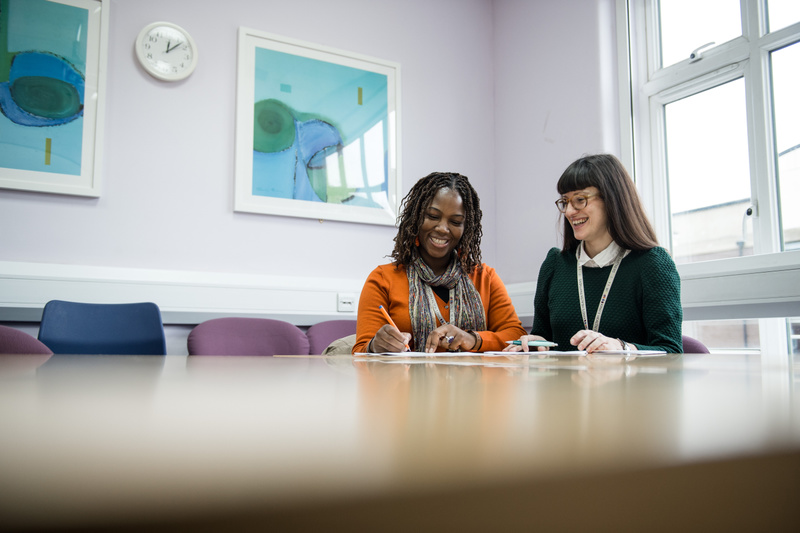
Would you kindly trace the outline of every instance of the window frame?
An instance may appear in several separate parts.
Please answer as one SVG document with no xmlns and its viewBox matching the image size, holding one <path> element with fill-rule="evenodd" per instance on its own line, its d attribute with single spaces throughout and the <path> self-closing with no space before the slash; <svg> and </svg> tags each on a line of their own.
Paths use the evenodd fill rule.
<svg viewBox="0 0 800 533">
<path fill-rule="evenodd" d="M 690 62 L 689 58 L 665 68 L 655 68 L 660 64 L 659 35 L 647 29 L 658 27 L 658 0 L 616 0 L 621 146 L 621 158 L 633 177 L 660 241 L 666 248 L 671 247 L 671 221 L 666 170 L 664 107 L 668 103 L 739 78 L 744 78 L 753 214 L 754 255 L 750 256 L 697 262 L 677 265 L 682 282 L 682 299 L 685 321 L 722 318 L 756 318 L 800 316 L 800 251 L 781 251 L 777 157 L 774 147 L 770 61 L 771 52 L 800 41 L 800 22 L 767 34 L 766 0 L 741 0 L 742 36 L 703 51 L 701 60 Z M 718 283 L 709 288 L 709 279 L 738 280 L 734 283 Z M 770 340 L 769 350 L 781 349 Z M 789 348 L 786 342 L 782 354 Z M 762 351 L 768 347 L 762 342 Z"/>
</svg>

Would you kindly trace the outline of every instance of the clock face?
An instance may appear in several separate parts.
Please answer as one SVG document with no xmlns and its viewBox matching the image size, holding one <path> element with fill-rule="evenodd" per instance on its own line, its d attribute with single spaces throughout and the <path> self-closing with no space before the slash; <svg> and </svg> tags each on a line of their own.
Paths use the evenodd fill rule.
<svg viewBox="0 0 800 533">
<path fill-rule="evenodd" d="M 178 26 L 164 22 L 158 22 L 146 26 L 140 33 L 135 44 L 136 53 L 141 65 L 153 76 L 164 81 L 176 81 L 188 77 L 193 71 L 197 63 L 197 51 L 194 41 L 188 33 Z"/>
</svg>

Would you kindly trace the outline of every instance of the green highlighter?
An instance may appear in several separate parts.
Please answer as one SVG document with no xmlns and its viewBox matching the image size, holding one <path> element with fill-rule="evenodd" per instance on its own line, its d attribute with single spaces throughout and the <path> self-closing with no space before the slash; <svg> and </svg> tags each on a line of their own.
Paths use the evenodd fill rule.
<svg viewBox="0 0 800 533">
<path fill-rule="evenodd" d="M 558 345 L 555 343 L 550 341 L 538 340 L 532 340 L 528 342 L 528 347 L 555 347 Z M 521 340 L 515 340 L 513 341 L 507 341 L 508 344 L 515 345 L 521 345 Z"/>
</svg>

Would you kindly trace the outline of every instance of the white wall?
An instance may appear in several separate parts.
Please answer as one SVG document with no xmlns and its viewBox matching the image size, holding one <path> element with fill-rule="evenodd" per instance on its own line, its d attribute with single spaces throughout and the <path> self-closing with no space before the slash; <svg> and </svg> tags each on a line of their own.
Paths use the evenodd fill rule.
<svg viewBox="0 0 800 533">
<path fill-rule="evenodd" d="M 406 0 L 402 2 L 365 0 L 295 0 L 288 2 L 256 0 L 111 0 L 110 31 L 102 188 L 99 200 L 4 190 L 0 191 L 0 224 L 15 231 L 0 231 L 0 260 L 298 276 L 363 277 L 391 251 L 394 228 L 232 212 L 237 28 L 243 26 L 398 62 L 402 65 L 403 192 L 417 179 L 433 170 L 455 170 L 470 176 L 488 206 L 494 204 L 493 149 L 492 3 L 486 0 Z M 157 19 L 177 23 L 192 33 L 200 52 L 197 71 L 183 83 L 165 83 L 153 79 L 138 66 L 132 44 L 141 28 Z M 487 259 L 495 261 L 491 239 L 487 239 Z M 491 210 L 487 219 L 488 235 L 494 233 Z"/>
<path fill-rule="evenodd" d="M 560 245 L 558 213 L 554 203 L 557 198 L 556 182 L 568 164 L 585 154 L 607 152 L 619 155 L 619 117 L 616 86 L 617 74 L 615 43 L 615 0 L 569 0 L 551 1 L 501 0 L 495 2 L 495 49 L 494 64 L 497 82 L 495 92 L 496 145 L 495 168 L 498 205 L 496 212 L 497 232 L 495 237 L 499 270 L 507 284 L 535 280 L 541 263 L 550 247 Z"/>
<path fill-rule="evenodd" d="M 243 26 L 401 63 L 402 162 L 404 194 L 416 179 L 434 170 L 452 170 L 468 175 L 481 196 L 484 218 L 483 258 L 505 279 L 518 307 L 532 307 L 531 288 L 546 249 L 555 244 L 555 181 L 567 163 L 587 152 L 616 151 L 618 123 L 614 62 L 614 0 L 294 0 L 290 2 L 259 0 L 111 0 L 107 91 L 101 197 L 93 199 L 0 189 L 0 321 L 35 320 L 29 311 L 65 294 L 92 294 L 94 299 L 115 298 L 107 279 L 120 278 L 143 299 L 158 302 L 174 324 L 192 323 L 183 313 L 186 299 L 175 301 L 161 299 L 177 278 L 207 275 L 207 287 L 235 286 L 242 277 L 264 276 L 266 281 L 252 283 L 272 289 L 286 276 L 294 287 L 307 278 L 316 287 L 330 279 L 335 290 L 353 290 L 392 249 L 395 228 L 233 212 L 234 132 L 237 28 Z M 136 63 L 132 44 L 141 28 L 157 19 L 177 23 L 192 33 L 200 52 L 197 71 L 184 82 L 164 83 L 149 77 Z M 208 317 L 220 311 L 212 298 L 194 304 Z M 336 313 L 328 294 L 320 295 L 325 307 L 313 312 Z M 265 299 L 264 307 L 273 312 L 283 304 Z M 18 291 L 13 297 L 2 295 L 7 287 Z M 223 311 L 237 312 L 233 303 Z M 26 270 L 38 271 L 28 280 Z"/>
</svg>

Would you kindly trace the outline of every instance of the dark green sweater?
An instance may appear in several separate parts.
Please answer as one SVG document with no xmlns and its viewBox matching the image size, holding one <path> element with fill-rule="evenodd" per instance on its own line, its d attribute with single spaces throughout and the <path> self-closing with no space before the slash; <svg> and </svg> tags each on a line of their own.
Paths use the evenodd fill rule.
<svg viewBox="0 0 800 533">
<path fill-rule="evenodd" d="M 682 353 L 682 309 L 680 297 L 680 279 L 673 261 L 664 248 L 657 247 L 647 251 L 632 251 L 622 261 L 609 293 L 598 330 L 605 336 L 620 339 L 642 350 L 664 350 L 669 353 Z M 534 320 L 531 334 L 539 335 L 558 344 L 557 350 L 576 350 L 569 341 L 573 335 L 584 328 L 580 307 L 577 282 L 577 261 L 574 250 L 564 253 L 553 247 L 540 268 L 534 303 Z M 612 266 L 601 268 L 583 267 L 584 286 L 589 327 L 593 324 L 598 305 Z"/>
</svg>

